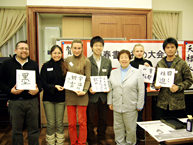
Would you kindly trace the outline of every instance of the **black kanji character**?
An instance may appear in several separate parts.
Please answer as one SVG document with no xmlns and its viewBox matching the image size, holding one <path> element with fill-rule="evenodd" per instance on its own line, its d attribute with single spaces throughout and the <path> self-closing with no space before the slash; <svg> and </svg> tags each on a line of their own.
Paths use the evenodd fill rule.
<svg viewBox="0 0 193 145">
<path fill-rule="evenodd" d="M 157 58 L 162 58 L 164 55 L 164 51 L 163 53 L 160 49 L 157 53 Z"/>
<path fill-rule="evenodd" d="M 157 58 L 152 54 L 156 53 L 151 50 L 151 52 L 147 52 L 151 54 L 150 55 L 148 58 L 152 57 L 151 56 L 155 58 Z"/>
<path fill-rule="evenodd" d="M 109 58 L 111 56 L 110 51 L 106 50 L 108 51 L 102 51 L 104 52 L 103 56 L 107 58 Z"/>
</svg>

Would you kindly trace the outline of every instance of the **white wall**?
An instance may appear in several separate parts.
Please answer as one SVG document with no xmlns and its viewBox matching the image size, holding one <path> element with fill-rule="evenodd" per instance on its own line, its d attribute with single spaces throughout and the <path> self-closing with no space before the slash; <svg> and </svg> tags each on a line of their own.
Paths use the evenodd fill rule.
<svg viewBox="0 0 193 145">
<path fill-rule="evenodd" d="M 26 8 L 26 0 L 0 0 L 0 8 Z"/>
<path fill-rule="evenodd" d="M 179 30 L 178 39 L 181 40 L 193 40 L 193 6 L 193 0 L 159 0 L 152 0 L 152 3 L 153 11 L 169 11 L 180 12 L 179 25 Z"/>
<path fill-rule="evenodd" d="M 25 0 L 27 1 L 27 5 L 35 5 L 58 6 L 82 6 L 99 7 L 113 7 L 130 8 L 146 8 L 151 9 L 152 7 L 152 0 Z"/>
</svg>

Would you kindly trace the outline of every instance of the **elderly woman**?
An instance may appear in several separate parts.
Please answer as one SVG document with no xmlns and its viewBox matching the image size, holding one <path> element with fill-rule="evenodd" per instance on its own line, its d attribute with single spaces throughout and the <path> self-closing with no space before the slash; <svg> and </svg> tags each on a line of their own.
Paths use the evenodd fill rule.
<svg viewBox="0 0 193 145">
<path fill-rule="evenodd" d="M 120 64 L 119 68 L 111 71 L 111 74 L 109 79 L 109 83 L 110 91 L 108 94 L 108 99 L 107 103 L 109 104 L 109 108 L 114 111 L 114 126 L 115 140 L 117 144 L 124 145 L 128 144 L 133 145 L 135 145 L 136 141 L 136 123 L 138 115 L 138 111 L 142 110 L 143 109 L 144 101 L 144 84 L 143 80 L 144 80 L 142 75 L 138 69 L 134 68 L 130 65 L 131 55 L 129 51 L 127 50 L 121 50 L 118 55 L 117 57 Z"/>
</svg>

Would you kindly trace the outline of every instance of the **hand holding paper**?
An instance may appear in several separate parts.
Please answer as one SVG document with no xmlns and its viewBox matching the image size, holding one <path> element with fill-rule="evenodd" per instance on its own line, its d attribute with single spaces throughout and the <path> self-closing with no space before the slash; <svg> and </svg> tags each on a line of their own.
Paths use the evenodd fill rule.
<svg viewBox="0 0 193 145">
<path fill-rule="evenodd" d="M 63 91 L 64 89 L 65 88 L 59 85 L 55 85 L 55 88 L 59 91 Z"/>
<path fill-rule="evenodd" d="M 37 86 L 37 83 L 36 86 L 35 90 L 29 90 L 28 93 L 32 95 L 36 95 L 39 91 L 39 90 Z"/>
<path fill-rule="evenodd" d="M 176 85 L 174 83 L 170 89 L 171 92 L 174 93 L 178 91 L 179 89 L 180 88 Z"/>
<path fill-rule="evenodd" d="M 161 88 L 161 84 L 160 86 L 155 85 L 155 89 L 157 89 L 157 90 Z"/>
<path fill-rule="evenodd" d="M 145 62 L 144 65 L 148 67 L 150 67 L 149 63 Z"/>
<path fill-rule="evenodd" d="M 16 85 L 11 89 L 11 93 L 17 95 L 24 91 L 22 88 L 22 90 L 18 90 L 16 89 Z"/>
<path fill-rule="evenodd" d="M 86 92 L 82 91 L 73 91 L 79 96 L 83 96 L 87 93 Z"/>
<path fill-rule="evenodd" d="M 91 94 L 95 94 L 96 92 L 92 90 L 92 87 L 90 87 L 89 91 Z"/>
</svg>

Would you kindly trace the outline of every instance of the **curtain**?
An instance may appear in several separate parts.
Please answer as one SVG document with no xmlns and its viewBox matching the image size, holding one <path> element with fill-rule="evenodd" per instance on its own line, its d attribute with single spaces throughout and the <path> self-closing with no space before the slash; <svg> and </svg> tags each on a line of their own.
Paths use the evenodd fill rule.
<svg viewBox="0 0 193 145">
<path fill-rule="evenodd" d="M 177 39 L 178 27 L 178 20 L 179 14 L 177 13 L 160 13 L 154 12 L 153 15 L 153 34 L 159 39 L 165 39 L 169 37 L 173 37 L 173 38 Z"/>
<path fill-rule="evenodd" d="M 14 54 L 15 46 L 16 43 L 21 40 L 26 40 L 27 38 L 26 21 L 26 10 L 16 10 L 0 9 L 0 47 L 0 55 L 1 53 L 3 57 L 7 57 Z"/>
<path fill-rule="evenodd" d="M 0 32 L 0 47 L 6 43 L 15 33 L 19 30 L 26 20 L 26 10 L 13 10 L 1 9 L 0 12 L 0 29 L 1 27 Z"/>
<path fill-rule="evenodd" d="M 1 48 L 0 46 L 0 50 L 1 52 L 3 57 L 6 57 L 13 56 L 14 53 L 15 55 L 15 47 L 16 43 L 22 40 L 25 40 L 23 41 L 27 40 L 27 30 L 26 21 L 21 28 L 8 40 L 6 44 L 4 44 Z"/>
</svg>

